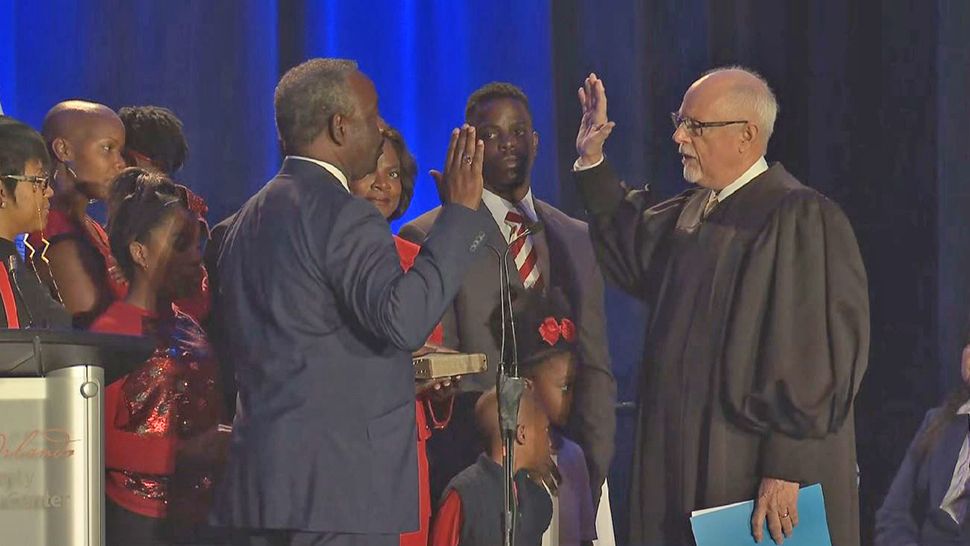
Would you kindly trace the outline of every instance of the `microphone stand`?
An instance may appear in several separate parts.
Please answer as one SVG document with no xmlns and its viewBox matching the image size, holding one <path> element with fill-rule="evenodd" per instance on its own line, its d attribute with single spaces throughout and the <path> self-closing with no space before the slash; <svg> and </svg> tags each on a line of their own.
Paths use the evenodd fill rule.
<svg viewBox="0 0 970 546">
<path fill-rule="evenodd" d="M 511 293 L 511 283 L 508 262 L 508 256 L 513 245 L 520 240 L 542 230 L 542 222 L 534 222 L 526 227 L 525 231 L 510 240 L 507 247 L 500 260 L 500 298 L 502 326 L 501 331 L 501 359 L 496 371 L 496 387 L 500 428 L 503 442 L 504 501 L 503 518 L 503 546 L 513 546 L 514 532 L 517 521 L 517 501 L 514 488 L 515 469 L 515 441 L 518 423 L 518 414 L 521 397 L 525 387 L 525 379 L 518 375 L 518 356 Z M 507 344 L 508 332 L 511 332 L 511 343 Z"/>
</svg>

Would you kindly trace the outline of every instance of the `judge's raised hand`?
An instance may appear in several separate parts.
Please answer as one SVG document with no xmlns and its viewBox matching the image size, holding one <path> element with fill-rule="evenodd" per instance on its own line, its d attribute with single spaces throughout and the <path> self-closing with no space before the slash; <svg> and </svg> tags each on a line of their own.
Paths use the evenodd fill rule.
<svg viewBox="0 0 970 546">
<path fill-rule="evenodd" d="M 578 96 L 582 112 L 582 117 L 577 136 L 576 143 L 580 166 L 588 166 L 598 163 L 603 157 L 603 145 L 616 124 L 608 120 L 607 113 L 607 101 L 604 83 L 594 74 L 590 74 L 586 79 L 583 86 L 578 89 Z"/>
<path fill-rule="evenodd" d="M 430 172 L 437 185 L 439 196 L 443 204 L 453 203 L 461 205 L 476 211 L 480 207 L 483 188 L 483 177 L 482 172 L 484 152 L 484 142 L 476 138 L 475 127 L 464 125 L 459 129 L 453 130 L 442 172 L 435 170 Z"/>
<path fill-rule="evenodd" d="M 797 501 L 799 489 L 799 484 L 778 479 L 768 478 L 762 478 L 751 522 L 753 538 L 760 543 L 763 538 L 763 524 L 766 520 L 770 535 L 774 542 L 779 545 L 784 542 L 784 538 L 792 536 L 793 530 L 798 523 Z"/>
</svg>

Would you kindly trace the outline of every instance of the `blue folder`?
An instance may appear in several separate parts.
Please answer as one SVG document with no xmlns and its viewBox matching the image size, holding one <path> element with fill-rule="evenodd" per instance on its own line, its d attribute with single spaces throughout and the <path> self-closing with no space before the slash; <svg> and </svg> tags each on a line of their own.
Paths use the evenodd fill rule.
<svg viewBox="0 0 970 546">
<path fill-rule="evenodd" d="M 754 501 L 747 501 L 722 507 L 707 510 L 695 511 L 690 520 L 697 546 L 756 546 L 751 531 L 751 518 L 754 508 Z M 798 498 L 798 516 L 799 522 L 791 537 L 784 540 L 784 546 L 832 546 L 827 521 L 821 484 L 815 484 L 801 489 Z M 774 545 L 765 523 L 763 538 L 759 546 Z"/>
</svg>

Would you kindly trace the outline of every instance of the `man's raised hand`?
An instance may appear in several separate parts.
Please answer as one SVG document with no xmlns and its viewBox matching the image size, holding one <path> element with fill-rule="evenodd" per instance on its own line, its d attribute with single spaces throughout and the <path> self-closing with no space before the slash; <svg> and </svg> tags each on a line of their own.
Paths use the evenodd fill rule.
<svg viewBox="0 0 970 546">
<path fill-rule="evenodd" d="M 442 172 L 433 169 L 430 173 L 437 184 L 440 199 L 443 204 L 452 203 L 461 205 L 476 211 L 480 207 L 483 188 L 483 177 L 482 173 L 484 152 L 484 142 L 477 139 L 475 128 L 464 124 L 460 129 L 453 130 L 449 144 Z"/>
<path fill-rule="evenodd" d="M 598 163 L 603 157 L 603 145 L 616 124 L 608 120 L 607 113 L 607 100 L 604 83 L 594 74 L 590 74 L 586 79 L 583 86 L 578 89 L 578 96 L 582 113 L 582 117 L 576 140 L 576 148 L 579 155 L 579 166 L 588 166 Z"/>
</svg>

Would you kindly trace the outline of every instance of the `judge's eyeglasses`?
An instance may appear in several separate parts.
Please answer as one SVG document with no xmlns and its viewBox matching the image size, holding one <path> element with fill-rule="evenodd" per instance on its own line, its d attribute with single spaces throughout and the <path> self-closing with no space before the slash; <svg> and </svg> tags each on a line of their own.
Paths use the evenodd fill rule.
<svg viewBox="0 0 970 546">
<path fill-rule="evenodd" d="M 717 121 L 711 122 L 703 122 L 687 117 L 681 115 L 677 112 L 671 112 L 671 119 L 675 132 L 682 124 L 691 136 L 698 137 L 702 136 L 704 128 L 714 128 L 737 124 L 749 123 L 745 120 Z"/>
</svg>

